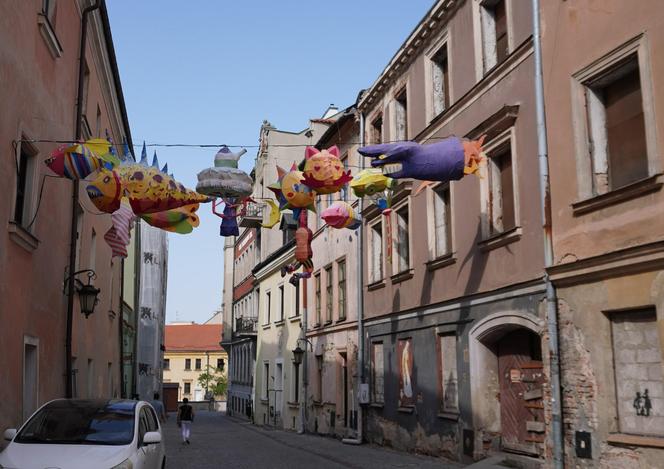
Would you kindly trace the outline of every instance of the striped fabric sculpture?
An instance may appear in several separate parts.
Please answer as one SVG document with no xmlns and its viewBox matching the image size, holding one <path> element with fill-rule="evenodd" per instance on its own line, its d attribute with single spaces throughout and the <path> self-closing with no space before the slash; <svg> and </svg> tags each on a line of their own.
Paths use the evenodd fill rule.
<svg viewBox="0 0 664 469">
<path fill-rule="evenodd" d="M 130 241 L 130 230 L 135 216 L 130 207 L 126 204 L 121 204 L 118 210 L 111 214 L 113 226 L 104 234 L 104 239 L 111 248 L 112 252 L 112 257 L 120 257 L 127 258 L 127 247 Z"/>
</svg>

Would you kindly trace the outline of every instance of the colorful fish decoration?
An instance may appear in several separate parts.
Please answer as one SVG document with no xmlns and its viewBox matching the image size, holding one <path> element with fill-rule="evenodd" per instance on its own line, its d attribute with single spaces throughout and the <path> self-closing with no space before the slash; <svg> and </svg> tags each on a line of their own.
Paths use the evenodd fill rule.
<svg viewBox="0 0 664 469">
<path fill-rule="evenodd" d="M 165 211 L 141 215 L 141 219 L 145 220 L 150 225 L 162 229 L 166 231 L 181 234 L 187 234 L 192 232 L 194 228 L 199 226 L 200 220 L 196 212 L 199 208 L 199 204 L 192 204 L 181 207 Z"/>
<path fill-rule="evenodd" d="M 62 146 L 53 151 L 50 157 L 45 162 L 48 167 L 59 176 L 74 180 L 79 179 L 83 179 L 104 167 L 104 162 L 89 146 L 84 143 L 81 143 L 69 146 Z"/>
<path fill-rule="evenodd" d="M 337 229 L 347 228 L 350 229 L 356 229 L 360 227 L 362 223 L 361 218 L 349 203 L 342 201 L 336 201 L 322 211 L 321 218 L 330 226 Z"/>
</svg>

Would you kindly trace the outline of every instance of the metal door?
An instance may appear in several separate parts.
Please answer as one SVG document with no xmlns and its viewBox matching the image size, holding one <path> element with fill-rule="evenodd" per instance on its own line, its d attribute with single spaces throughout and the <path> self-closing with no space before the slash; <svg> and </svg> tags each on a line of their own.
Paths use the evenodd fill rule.
<svg viewBox="0 0 664 469">
<path fill-rule="evenodd" d="M 504 450 L 537 455 L 541 454 L 543 450 L 544 434 L 545 428 L 543 406 L 543 374 L 541 354 L 541 342 L 539 336 L 525 329 L 521 329 L 507 334 L 498 343 L 498 360 L 500 384 L 501 424 L 501 443 Z"/>
</svg>

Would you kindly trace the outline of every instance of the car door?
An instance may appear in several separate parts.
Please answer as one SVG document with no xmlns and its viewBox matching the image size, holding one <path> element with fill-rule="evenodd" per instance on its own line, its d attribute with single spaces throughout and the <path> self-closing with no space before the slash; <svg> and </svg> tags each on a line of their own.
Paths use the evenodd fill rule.
<svg viewBox="0 0 664 469">
<path fill-rule="evenodd" d="M 156 413 L 151 406 L 145 406 L 144 409 L 146 412 L 148 419 L 148 425 L 149 431 L 154 432 L 159 432 L 162 436 L 162 442 L 155 444 L 150 445 L 153 449 L 155 465 L 154 468 L 161 468 L 161 462 L 163 458 L 163 450 L 164 446 L 163 437 L 163 432 L 161 431 L 159 421 Z"/>
<path fill-rule="evenodd" d="M 142 469 L 154 469 L 159 467 L 157 461 L 157 454 L 156 445 L 152 444 L 147 445 L 143 443 L 145 433 L 152 431 L 151 428 L 150 418 L 147 412 L 147 406 L 142 406 L 139 412 L 139 429 L 138 452 L 138 458 L 139 463 L 138 466 Z"/>
</svg>

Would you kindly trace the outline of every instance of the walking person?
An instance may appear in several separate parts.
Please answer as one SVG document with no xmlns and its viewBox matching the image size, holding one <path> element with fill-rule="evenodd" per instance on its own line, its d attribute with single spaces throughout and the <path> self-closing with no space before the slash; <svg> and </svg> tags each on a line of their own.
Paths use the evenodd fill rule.
<svg viewBox="0 0 664 469">
<path fill-rule="evenodd" d="M 194 419 L 195 414 L 192 406 L 188 404 L 188 398 L 183 398 L 183 404 L 179 407 L 177 415 L 177 423 L 181 430 L 182 440 L 183 438 L 183 444 L 190 444 L 189 438 L 191 431 L 191 425 Z"/>
<path fill-rule="evenodd" d="M 161 402 L 159 393 L 155 392 L 153 397 L 155 398 L 150 402 L 152 406 L 156 412 L 160 421 L 163 423 L 168 417 L 165 411 L 165 405 Z"/>
</svg>

